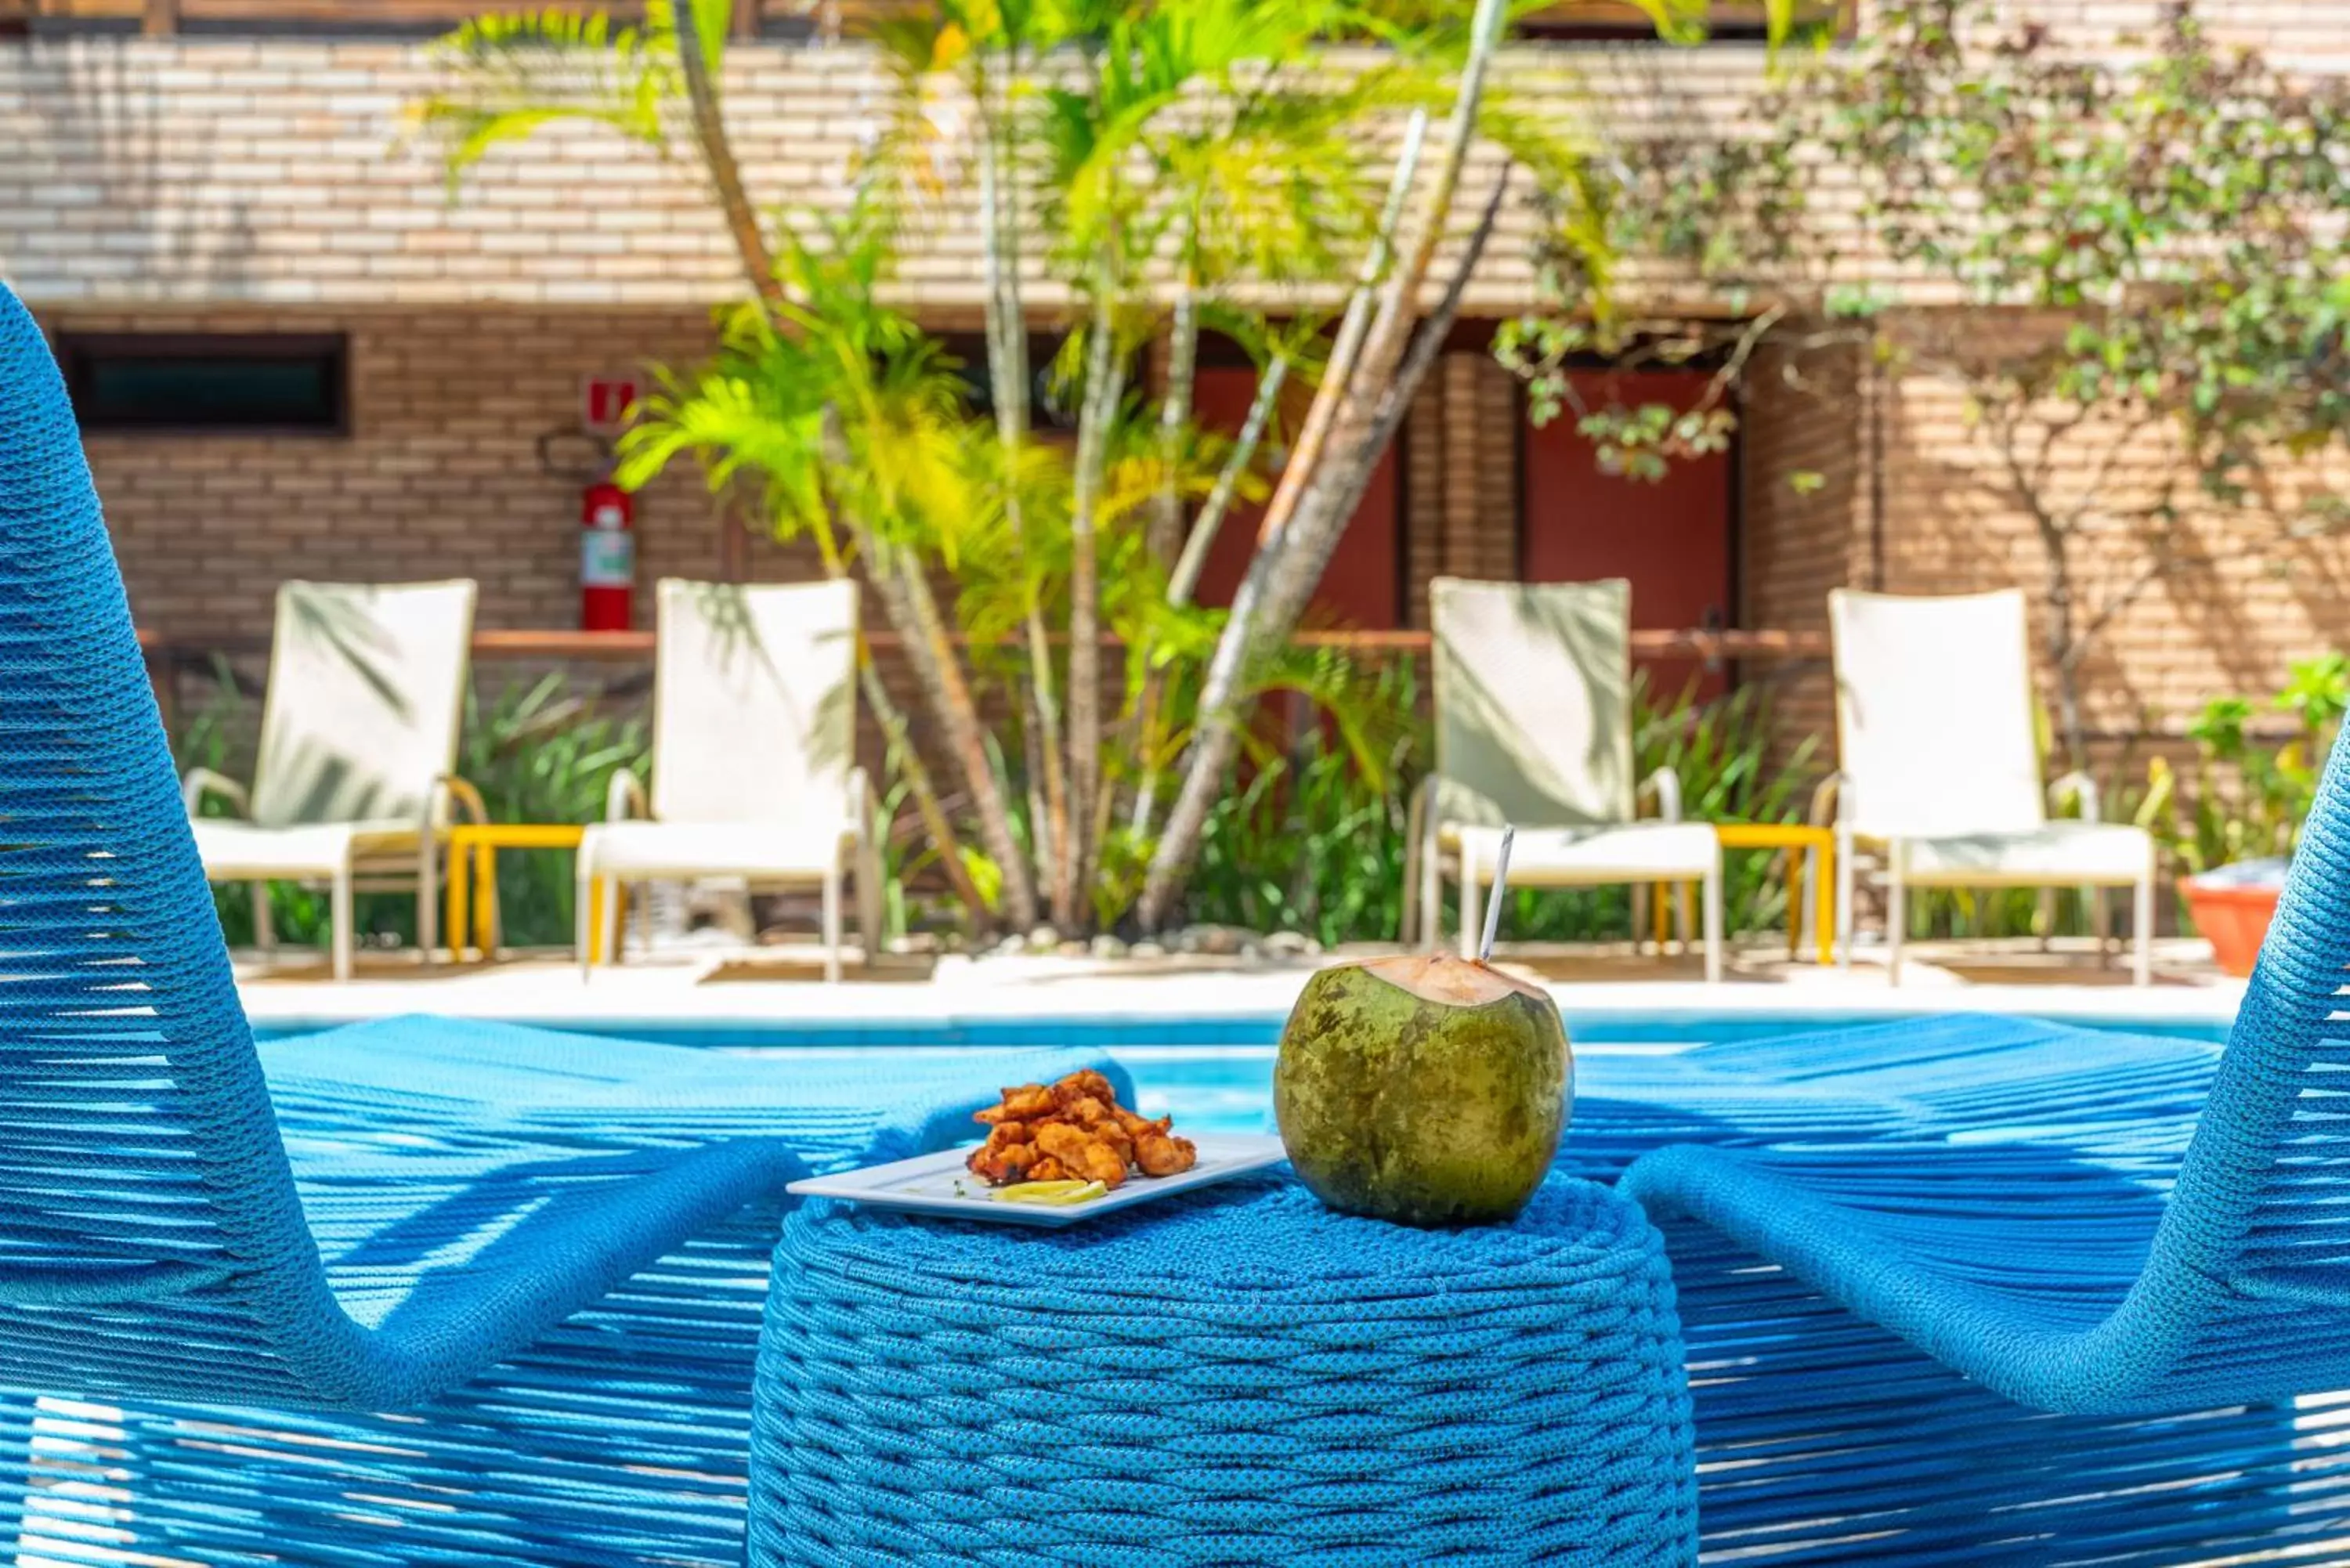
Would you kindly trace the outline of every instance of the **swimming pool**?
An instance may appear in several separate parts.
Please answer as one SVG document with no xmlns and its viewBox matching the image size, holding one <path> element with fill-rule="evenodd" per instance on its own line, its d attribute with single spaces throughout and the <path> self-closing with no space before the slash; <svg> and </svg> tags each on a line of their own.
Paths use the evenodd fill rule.
<svg viewBox="0 0 2350 1568">
<path fill-rule="evenodd" d="M 1282 1014 L 1214 1017 L 1020 1018 L 829 1021 L 820 1023 L 608 1020 L 588 1025 L 568 1019 L 546 1027 L 746 1054 L 787 1054 L 849 1058 L 883 1051 L 911 1075 L 973 1048 L 1042 1046 L 1104 1050 L 1132 1072 L 1144 1115 L 1173 1114 L 1182 1126 L 1201 1131 L 1254 1133 L 1271 1130 L 1271 1082 Z M 1884 1012 L 1739 1013 L 1681 1011 L 1585 1015 L 1567 1010 L 1567 1028 L 1578 1057 L 1669 1053 L 1703 1043 L 1774 1038 L 1890 1021 Z M 2211 1020 L 2068 1018 L 2054 1021 L 2110 1031 L 2220 1042 L 2227 1025 Z M 257 1025 L 261 1039 L 291 1039 L 326 1025 Z"/>
</svg>

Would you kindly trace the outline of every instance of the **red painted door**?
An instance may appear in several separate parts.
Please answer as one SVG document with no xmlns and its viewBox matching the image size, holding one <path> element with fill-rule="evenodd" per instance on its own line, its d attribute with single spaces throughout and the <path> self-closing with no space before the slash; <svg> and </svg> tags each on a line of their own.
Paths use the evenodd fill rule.
<svg viewBox="0 0 2350 1568">
<path fill-rule="evenodd" d="M 1392 629 L 1401 625 L 1400 502 L 1398 462 L 1392 444 L 1379 462 L 1317 588 L 1307 623 L 1367 629 Z M 1262 505 L 1235 504 L 1223 522 L 1202 572 L 1197 597 L 1204 605 L 1228 607 L 1254 552 Z M 1256 390 L 1257 378 L 1251 367 L 1201 367 L 1197 373 L 1194 416 L 1201 428 L 1236 436 L 1243 424 Z M 1307 394 L 1302 388 L 1292 413 L 1302 415 Z"/>
<path fill-rule="evenodd" d="M 1730 625 L 1733 610 L 1731 463 L 1727 453 L 1672 460 L 1660 481 L 1638 479 L 1602 471 L 1594 444 L 1576 429 L 1571 412 L 1525 431 L 1522 576 L 1532 582 L 1584 581 L 1619 576 L 1632 583 L 1632 625 L 1639 629 L 1683 629 Z M 1695 405 L 1709 379 L 1700 371 L 1575 372 L 1586 402 L 1596 405 L 1613 397 L 1630 407 L 1659 401 L 1682 410 Z M 1706 671 L 1697 659 L 1647 660 L 1651 692 L 1669 700 L 1695 677 L 1702 695 L 1717 695 L 1727 686 L 1726 670 Z"/>
</svg>

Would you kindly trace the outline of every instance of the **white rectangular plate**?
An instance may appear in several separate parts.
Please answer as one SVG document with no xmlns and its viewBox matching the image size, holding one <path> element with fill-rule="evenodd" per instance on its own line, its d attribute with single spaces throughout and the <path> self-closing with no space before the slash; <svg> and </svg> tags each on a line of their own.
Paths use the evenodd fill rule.
<svg viewBox="0 0 2350 1568">
<path fill-rule="evenodd" d="M 1057 1205 L 998 1200 L 986 1182 L 965 1168 L 970 1145 L 887 1164 L 793 1182 L 786 1190 L 797 1196 L 827 1198 L 945 1217 L 1056 1228 L 1271 1167 L 1286 1158 L 1281 1140 L 1272 1136 L 1209 1135 L 1195 1137 L 1199 1158 L 1190 1170 L 1166 1179 L 1132 1175 L 1122 1187 L 1083 1203 Z"/>
</svg>

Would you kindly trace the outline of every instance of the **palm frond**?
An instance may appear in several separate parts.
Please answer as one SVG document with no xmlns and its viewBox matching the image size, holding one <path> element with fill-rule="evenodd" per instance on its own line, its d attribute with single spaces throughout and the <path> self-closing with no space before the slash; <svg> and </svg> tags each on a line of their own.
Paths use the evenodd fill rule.
<svg viewBox="0 0 2350 1568">
<path fill-rule="evenodd" d="M 443 87 L 409 109 L 410 121 L 439 146 L 452 184 L 494 147 L 529 138 L 555 121 L 585 120 L 603 125 L 623 137 L 665 152 L 670 140 L 671 107 L 681 87 L 675 57 L 674 9 L 670 0 L 649 0 L 643 24 L 615 23 L 602 13 L 550 9 L 524 13 L 493 13 L 467 21 L 430 46 L 427 57 L 443 74 Z"/>
</svg>

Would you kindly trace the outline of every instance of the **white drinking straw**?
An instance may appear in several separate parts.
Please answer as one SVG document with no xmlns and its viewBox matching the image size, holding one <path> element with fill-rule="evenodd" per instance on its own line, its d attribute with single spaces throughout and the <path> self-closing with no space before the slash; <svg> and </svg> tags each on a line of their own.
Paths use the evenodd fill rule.
<svg viewBox="0 0 2350 1568">
<path fill-rule="evenodd" d="M 1490 962 L 1497 937 L 1514 831 L 1513 825 L 1505 825 L 1500 845 L 1479 958 L 1481 962 Z"/>
</svg>

